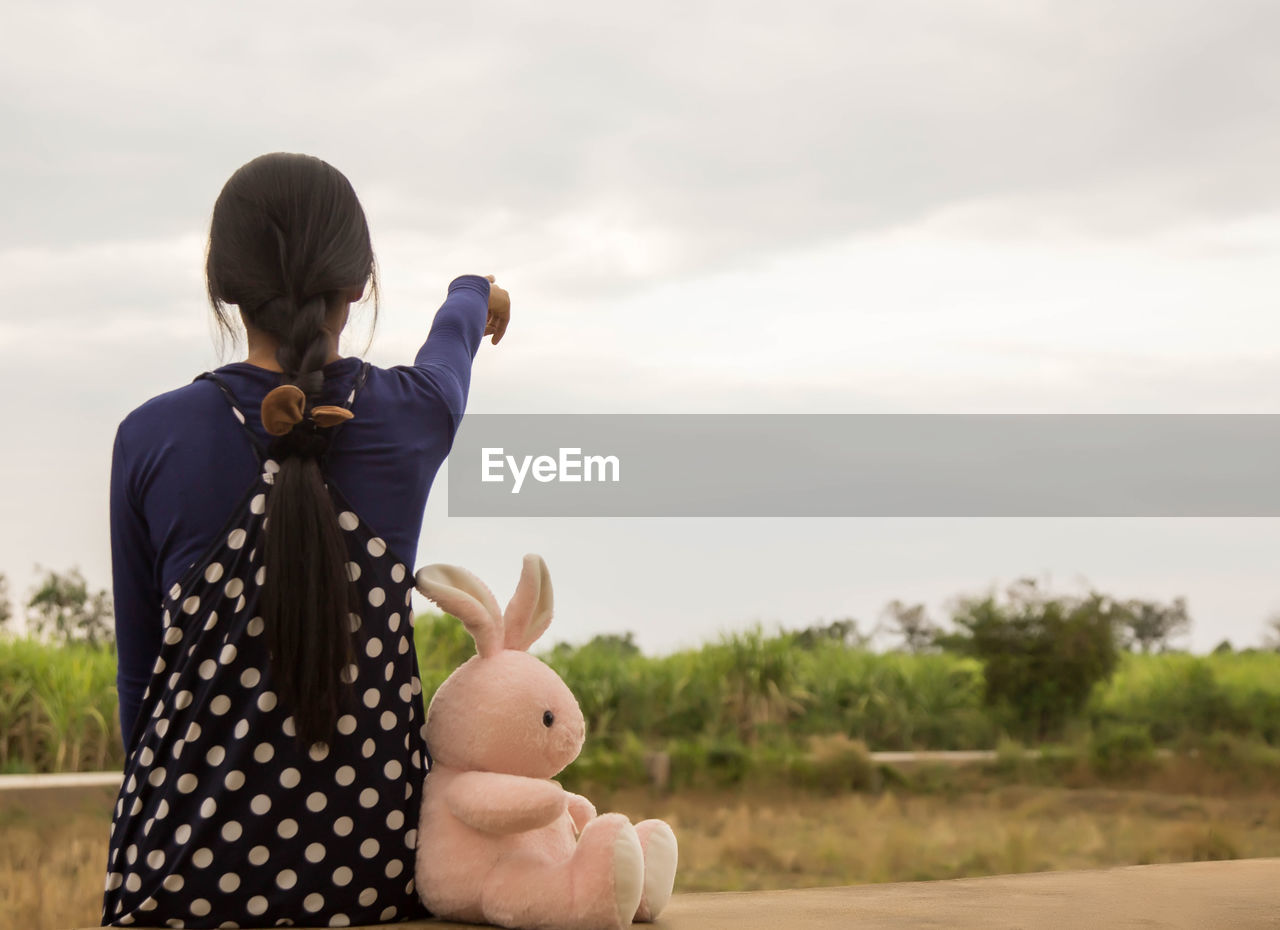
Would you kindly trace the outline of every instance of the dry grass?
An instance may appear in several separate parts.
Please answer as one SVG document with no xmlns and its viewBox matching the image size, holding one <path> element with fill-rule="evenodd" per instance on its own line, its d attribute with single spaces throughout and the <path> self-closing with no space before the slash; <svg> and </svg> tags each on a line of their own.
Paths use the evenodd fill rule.
<svg viewBox="0 0 1280 930">
<path fill-rule="evenodd" d="M 659 798 L 642 789 L 629 789 L 593 797 L 601 810 L 621 809 L 635 819 L 656 815 L 672 821 L 682 841 L 678 891 L 735 890 L 937 879 L 990 874 L 1156 862 L 1280 855 L 1280 812 L 1267 792 L 1228 797 L 1095 787 L 1033 787 L 1013 785 L 945 796 L 888 793 L 822 797 L 756 789 L 743 792 L 687 792 Z M 51 930 L 98 925 L 112 790 L 18 792 L 0 795 L 0 927 Z"/>
</svg>

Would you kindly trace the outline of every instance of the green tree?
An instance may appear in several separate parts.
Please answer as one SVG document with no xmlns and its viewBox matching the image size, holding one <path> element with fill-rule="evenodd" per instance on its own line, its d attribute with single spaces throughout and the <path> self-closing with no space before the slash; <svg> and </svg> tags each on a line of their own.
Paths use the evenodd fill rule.
<svg viewBox="0 0 1280 930">
<path fill-rule="evenodd" d="M 1263 641 L 1263 648 L 1280 652 L 1280 611 L 1270 617 L 1266 622 L 1265 630 L 1266 630 Z"/>
<path fill-rule="evenodd" d="M 12 608 L 9 593 L 9 585 L 7 577 L 0 573 L 0 629 L 4 629 L 12 618 Z"/>
<path fill-rule="evenodd" d="M 1109 679 L 1118 662 L 1117 618 L 1125 615 L 1124 607 L 1097 592 L 1081 598 L 1049 597 L 1031 580 L 1022 580 L 1009 588 L 1004 603 L 993 596 L 960 600 L 953 612 L 956 632 L 939 637 L 938 642 L 946 648 L 976 657 L 984 665 L 984 702 L 1007 717 L 1010 728 L 1024 739 L 1039 741 L 1059 733 L 1066 722 L 1082 711 L 1095 684 Z"/>
<path fill-rule="evenodd" d="M 826 624 L 819 624 L 791 634 L 791 638 L 795 645 L 803 649 L 813 649 L 822 643 L 837 643 L 847 647 L 861 649 L 866 648 L 870 641 L 872 635 L 862 633 L 859 629 L 857 619 L 851 618 L 838 619 Z"/>
<path fill-rule="evenodd" d="M 79 570 L 74 567 L 64 575 L 48 569 L 42 579 L 33 589 L 27 605 L 27 620 L 34 633 L 64 642 L 82 641 L 95 646 L 114 643 L 114 622 L 113 607 L 110 594 L 105 590 L 90 592 L 87 582 Z"/>
<path fill-rule="evenodd" d="M 1156 649 L 1164 653 L 1169 647 L 1169 640 L 1176 636 L 1184 635 L 1190 631 L 1191 623 L 1185 598 L 1177 597 L 1168 605 L 1148 601 L 1132 600 L 1125 603 L 1122 616 L 1118 618 L 1123 626 L 1126 637 L 1126 647 L 1136 647 L 1146 655 Z"/>
<path fill-rule="evenodd" d="M 902 638 L 902 647 L 912 654 L 924 653 L 934 647 L 939 629 L 928 616 L 924 604 L 908 605 L 901 601 L 895 599 L 885 606 L 884 613 L 890 625 L 890 632 Z"/>
</svg>

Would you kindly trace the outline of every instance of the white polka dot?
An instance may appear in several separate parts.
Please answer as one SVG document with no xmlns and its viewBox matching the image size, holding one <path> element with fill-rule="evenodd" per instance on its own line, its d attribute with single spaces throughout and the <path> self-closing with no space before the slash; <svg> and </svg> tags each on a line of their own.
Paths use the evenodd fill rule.
<svg viewBox="0 0 1280 930">
<path fill-rule="evenodd" d="M 258 794 L 252 800 L 250 806 L 253 813 L 260 816 L 265 814 L 271 809 L 271 800 L 269 796 L 265 794 Z"/>
<path fill-rule="evenodd" d="M 170 810 L 169 802 L 163 798 L 158 805 L 155 817 L 158 820 L 162 820 L 166 818 Z"/>
<path fill-rule="evenodd" d="M 403 827 L 405 820 L 405 816 L 403 811 L 397 809 L 389 812 L 386 818 L 386 823 L 389 829 L 394 830 L 398 830 Z"/>
<path fill-rule="evenodd" d="M 346 563 L 346 570 L 349 581 L 355 582 L 361 577 L 361 569 L 358 563 L 350 561 Z"/>
<path fill-rule="evenodd" d="M 259 588 L 263 585 L 265 578 L 265 566 L 259 568 L 255 574 L 255 583 Z"/>
<path fill-rule="evenodd" d="M 123 874 L 115 872 L 110 872 L 105 883 L 104 890 L 111 891 L 121 887 L 123 880 Z"/>
<path fill-rule="evenodd" d="M 407 638 L 403 636 L 399 639 L 398 652 L 401 654 L 406 654 L 409 650 L 410 646 Z"/>
<path fill-rule="evenodd" d="M 240 596 L 244 588 L 244 581 L 240 578 L 231 578 L 224 587 L 224 593 L 229 600 Z"/>
<path fill-rule="evenodd" d="M 168 680 L 168 686 L 171 690 L 176 688 L 176 686 L 180 678 L 180 673 L 175 671 L 175 672 L 171 674 Z M 196 645 L 193 643 L 192 648 Z"/>
<path fill-rule="evenodd" d="M 202 733 L 202 729 L 198 723 L 192 722 L 188 727 L 185 737 L 185 741 L 189 743 L 197 741 Z"/>
<path fill-rule="evenodd" d="M 233 893 L 240 887 L 240 877 L 235 873 L 229 873 L 223 875 L 218 882 L 219 889 L 225 893 Z"/>
<path fill-rule="evenodd" d="M 366 788 L 361 793 L 359 797 L 359 802 L 363 808 L 371 808 L 377 804 L 378 798 L 378 792 L 372 788 Z"/>
<path fill-rule="evenodd" d="M 268 905 L 267 899 L 261 895 L 257 895 L 250 898 L 246 904 L 246 908 L 249 914 L 256 916 L 263 914 L 266 910 Z"/>
<path fill-rule="evenodd" d="M 371 658 L 376 658 L 383 652 L 383 646 L 381 640 L 375 637 L 370 639 L 366 645 L 366 654 Z"/>
<path fill-rule="evenodd" d="M 213 857 L 212 851 L 208 848 L 201 848 L 192 855 L 192 863 L 198 868 L 206 868 L 212 863 Z"/>
<path fill-rule="evenodd" d="M 139 753 L 139 760 L 142 766 L 146 767 L 151 765 L 154 760 L 154 753 L 150 747 L 143 747 Z M 130 788 L 130 792 L 134 789 Z"/>
<path fill-rule="evenodd" d="M 324 859 L 326 852 L 325 847 L 319 843 L 311 843 L 306 848 L 304 852 L 305 858 L 310 862 L 317 863 Z"/>
<path fill-rule="evenodd" d="M 411 604 L 413 591 L 416 590 L 412 587 L 409 587 L 406 591 L 404 601 L 406 607 Z"/>
<path fill-rule="evenodd" d="M 307 796 L 306 803 L 307 808 L 313 812 L 318 812 L 323 810 L 327 804 L 327 796 L 322 792 L 316 791 Z"/>
<path fill-rule="evenodd" d="M 329 755 L 329 748 L 326 743 L 318 742 L 311 745 L 309 752 L 309 757 L 314 761 L 323 761 Z"/>
<path fill-rule="evenodd" d="M 125 878 L 124 885 L 127 891 L 135 892 L 139 890 L 141 886 L 141 881 L 137 873 L 131 873 Z"/>
<path fill-rule="evenodd" d="M 299 829 L 297 821 L 291 818 L 286 818 L 279 823 L 277 827 L 277 832 L 280 837 L 284 839 L 290 839 L 297 835 Z"/>
<path fill-rule="evenodd" d="M 170 599 L 175 600 L 181 597 L 182 592 L 180 586 L 175 583 L 171 588 L 169 592 Z"/>
<path fill-rule="evenodd" d="M 191 827 L 186 824 L 182 824 L 176 830 L 174 836 L 177 843 L 184 846 L 189 840 L 191 835 Z"/>
<path fill-rule="evenodd" d="M 216 802 L 211 796 L 202 802 L 200 809 L 200 813 L 205 819 L 213 816 L 217 808 Z"/>
<path fill-rule="evenodd" d="M 392 730 L 396 724 L 396 715 L 390 710 L 384 711 L 380 718 L 380 724 L 384 730 Z"/>
<path fill-rule="evenodd" d="M 194 774 L 186 773 L 178 778 L 177 786 L 180 793 L 189 794 L 194 791 L 198 784 L 198 780 Z"/>
<path fill-rule="evenodd" d="M 157 849 L 151 851 L 146 858 L 146 862 L 149 867 L 153 869 L 159 869 L 164 865 L 165 857 L 163 850 Z"/>
<path fill-rule="evenodd" d="M 291 737 L 296 736 L 296 725 L 294 717 L 290 715 L 282 722 L 281 729 L 284 734 Z"/>
<path fill-rule="evenodd" d="M 155 724 L 155 731 L 157 735 L 162 737 L 167 733 L 169 725 L 168 719 L 159 719 Z"/>
<path fill-rule="evenodd" d="M 190 912 L 197 917 L 203 917 L 208 915 L 211 910 L 211 905 L 209 901 L 203 898 L 195 898 L 190 905 Z"/>
<path fill-rule="evenodd" d="M 389 906 L 383 910 L 380 915 L 380 920 L 383 922 L 388 922 L 396 916 L 398 910 L 393 906 Z"/>
<path fill-rule="evenodd" d="M 399 583 L 404 579 L 406 572 L 406 566 L 398 562 L 391 570 L 391 577 L 394 582 Z"/>
<path fill-rule="evenodd" d="M 277 874 L 276 879 L 277 886 L 284 890 L 292 889 L 296 885 L 297 877 L 296 872 L 291 869 L 284 869 Z"/>
<path fill-rule="evenodd" d="M 238 790 L 245 784 L 245 776 L 243 772 L 239 770 L 232 770 L 224 777 L 224 784 L 228 790 Z"/>
<path fill-rule="evenodd" d="M 268 862 L 269 854 L 268 846 L 258 845 L 251 849 L 248 855 L 248 860 L 252 866 L 260 866 Z"/>
<path fill-rule="evenodd" d="M 394 666 L 394 661 L 387 661 L 384 671 L 384 677 L 386 681 L 390 682 L 394 676 L 395 667 Z"/>
<path fill-rule="evenodd" d="M 294 767 L 289 767 L 281 771 L 279 777 L 279 781 L 282 787 L 289 789 L 296 787 L 300 781 L 300 773 L 298 769 Z"/>
<path fill-rule="evenodd" d="M 222 564 L 218 562 L 213 562 L 206 567 L 204 574 L 205 580 L 210 583 L 216 582 L 222 577 L 224 570 Z"/>
<path fill-rule="evenodd" d="M 244 609 L 246 602 L 246 598 L 242 595 L 237 601 L 234 608 L 234 612 L 238 613 Z"/>
<path fill-rule="evenodd" d="M 377 688 L 369 688 L 364 692 L 363 699 L 365 706 L 372 708 L 376 707 L 380 700 L 380 693 Z"/>
<path fill-rule="evenodd" d="M 338 913 L 333 915 L 330 919 L 328 926 L 333 927 L 346 927 L 350 926 L 350 919 L 346 914 Z"/>
<path fill-rule="evenodd" d="M 213 714 L 219 716 L 224 715 L 230 708 L 231 702 L 228 696 L 224 695 L 218 695 L 210 702 L 210 709 Z"/>
<path fill-rule="evenodd" d="M 262 617 L 253 617 L 246 626 L 246 632 L 248 636 L 255 637 L 259 635 L 263 632 L 265 625 L 264 621 Z"/>
<path fill-rule="evenodd" d="M 399 613 L 392 613 L 388 619 L 388 627 L 393 633 L 399 629 L 400 621 L 400 617 Z"/>
<path fill-rule="evenodd" d="M 339 836 L 347 836 L 352 832 L 354 824 L 352 818 L 346 816 L 342 816 L 335 821 L 333 827 L 335 834 Z"/>
<path fill-rule="evenodd" d="M 164 767 L 159 767 L 152 770 L 148 777 L 148 782 L 153 786 L 159 786 L 164 782 L 166 775 L 166 771 Z"/>
<path fill-rule="evenodd" d="M 218 624 L 218 616 L 216 612 L 211 612 L 206 621 L 203 628 L 206 631 L 211 630 Z"/>
<path fill-rule="evenodd" d="M 353 871 L 348 867 L 342 866 L 334 870 L 332 877 L 334 884 L 340 887 L 344 887 L 350 883 L 353 876 Z"/>
<path fill-rule="evenodd" d="M 245 530 L 241 528 L 236 528 L 229 533 L 227 540 L 227 545 L 234 550 L 238 550 L 243 547 L 247 535 Z"/>
<path fill-rule="evenodd" d="M 355 514 L 349 511 L 344 511 L 339 515 L 338 520 L 342 529 L 349 531 L 353 530 L 358 526 L 359 522 Z"/>
<path fill-rule="evenodd" d="M 365 858 L 371 859 L 376 856 L 380 847 L 379 843 L 376 839 L 370 838 L 363 841 L 359 848 L 360 854 Z"/>
<path fill-rule="evenodd" d="M 380 557 L 384 555 L 386 551 L 386 545 L 384 539 L 377 537 L 373 537 L 367 542 L 366 547 L 369 554 L 375 557 Z"/>
<path fill-rule="evenodd" d="M 229 665 L 234 661 L 238 653 L 237 647 L 233 644 L 226 644 L 220 652 L 219 660 L 222 665 Z"/>
<path fill-rule="evenodd" d="M 198 669 L 198 673 L 201 678 L 207 680 L 212 678 L 217 668 L 217 663 L 211 659 L 206 659 L 200 665 Z"/>
<path fill-rule="evenodd" d="M 405 833 L 404 840 L 405 845 L 408 849 L 413 850 L 416 844 L 417 833 L 417 829 L 411 829 Z"/>
<path fill-rule="evenodd" d="M 153 671 L 153 674 L 159 674 L 163 672 L 167 666 L 166 662 L 162 656 L 157 658 Z"/>
<path fill-rule="evenodd" d="M 412 687 L 409 683 L 405 683 L 400 686 L 399 695 L 402 701 L 407 702 L 411 701 L 413 694 Z"/>
<path fill-rule="evenodd" d="M 194 614 L 198 609 L 200 604 L 200 600 L 198 596 L 190 596 L 183 601 L 182 610 L 188 614 Z"/>
<path fill-rule="evenodd" d="M 324 898 L 318 893 L 312 893 L 305 898 L 303 904 L 305 910 L 313 913 L 318 911 L 324 907 Z"/>
<path fill-rule="evenodd" d="M 233 735 L 238 739 L 243 739 L 247 734 L 249 730 L 249 725 L 247 719 L 241 719 L 237 724 L 233 731 Z"/>
<path fill-rule="evenodd" d="M 258 696 L 257 704 L 259 709 L 265 712 L 273 710 L 276 706 L 277 702 L 277 695 L 272 691 L 265 691 Z"/>
<path fill-rule="evenodd" d="M 240 824 L 236 820 L 232 820 L 224 824 L 221 831 L 221 835 L 223 839 L 229 842 L 233 842 L 239 839 L 243 832 Z"/>
<path fill-rule="evenodd" d="M 261 676 L 260 670 L 250 667 L 241 672 L 240 683 L 245 687 L 250 688 L 254 687 L 259 683 Z"/>
<path fill-rule="evenodd" d="M 173 874 L 165 877 L 162 884 L 165 889 L 172 892 L 176 892 L 181 890 L 185 883 L 183 877 L 177 874 Z"/>
<path fill-rule="evenodd" d="M 183 637 L 182 630 L 176 626 L 172 626 L 167 629 L 163 638 L 164 643 L 170 645 L 174 645 L 180 642 Z"/>
<path fill-rule="evenodd" d="M 368 598 L 370 604 L 375 607 L 381 606 L 385 600 L 385 591 L 380 587 L 374 587 L 369 591 Z"/>
<path fill-rule="evenodd" d="M 265 494 L 259 493 L 252 498 L 250 508 L 251 512 L 255 514 L 262 514 L 265 510 Z"/>
<path fill-rule="evenodd" d="M 384 871 L 388 878 L 396 878 L 403 870 L 404 864 L 402 860 L 394 859 L 387 862 Z"/>
<path fill-rule="evenodd" d="M 406 782 L 404 786 L 405 789 L 404 794 L 404 799 L 407 800 L 410 798 L 413 792 L 413 784 Z"/>
<path fill-rule="evenodd" d="M 366 888 L 361 893 L 358 899 L 360 904 L 367 907 L 375 901 L 377 896 L 374 888 Z"/>
<path fill-rule="evenodd" d="M 338 732 L 344 735 L 350 735 L 356 728 L 356 720 L 354 716 L 349 714 L 345 714 L 340 717 L 337 722 L 337 728 Z"/>
<path fill-rule="evenodd" d="M 362 755 L 366 758 L 372 757 L 376 749 L 376 745 L 373 739 L 369 737 L 362 745 Z"/>
<path fill-rule="evenodd" d="M 183 690 L 178 692 L 174 699 L 174 706 L 176 710 L 180 710 L 184 709 L 191 704 L 193 696 L 191 692 L 187 690 Z"/>
<path fill-rule="evenodd" d="M 348 765 L 343 765 L 337 770 L 334 777 L 337 784 L 344 787 L 352 784 L 355 779 L 355 771 L 353 767 Z"/>
<path fill-rule="evenodd" d="M 384 767 L 384 775 L 389 779 L 395 779 L 399 778 L 402 772 L 402 766 L 397 760 L 389 760 Z"/>
<path fill-rule="evenodd" d="M 340 677 L 343 682 L 349 684 L 354 683 L 358 677 L 358 670 L 357 666 L 353 664 L 349 664 L 341 672 Z"/>
<path fill-rule="evenodd" d="M 154 910 L 158 904 L 154 897 L 149 897 L 139 904 L 139 910 L 141 911 L 148 912 Z"/>
</svg>

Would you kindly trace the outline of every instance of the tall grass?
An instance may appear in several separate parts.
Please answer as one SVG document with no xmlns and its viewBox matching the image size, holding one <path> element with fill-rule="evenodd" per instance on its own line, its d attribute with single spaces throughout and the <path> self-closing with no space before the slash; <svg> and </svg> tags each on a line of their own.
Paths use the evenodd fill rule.
<svg viewBox="0 0 1280 930">
<path fill-rule="evenodd" d="M 644 769 L 643 755 L 656 749 L 718 773 L 727 781 L 748 764 L 787 768 L 795 759 L 781 750 L 810 747 L 814 740 L 832 736 L 863 743 L 872 750 L 996 748 L 1005 734 L 982 702 L 983 670 L 976 660 L 951 654 L 877 654 L 833 640 L 804 641 L 787 632 L 769 635 L 758 629 L 723 636 L 699 649 L 650 658 L 614 636 L 579 647 L 557 646 L 541 653 L 576 693 L 587 720 L 589 739 L 583 767 L 618 770 L 620 784 Z M 1078 729 L 1098 732 L 1120 747 L 1143 742 L 1144 733 L 1156 747 L 1196 744 L 1227 734 L 1280 747 L 1280 653 L 1126 655 L 1113 678 L 1094 693 Z M 0 771 L 69 771 L 119 768 L 123 762 L 116 706 L 114 654 L 82 645 L 57 647 L 26 639 L 0 639 Z M 459 663 L 473 653 L 471 640 L 456 620 L 433 613 L 417 617 L 414 628 L 425 702 Z"/>
</svg>

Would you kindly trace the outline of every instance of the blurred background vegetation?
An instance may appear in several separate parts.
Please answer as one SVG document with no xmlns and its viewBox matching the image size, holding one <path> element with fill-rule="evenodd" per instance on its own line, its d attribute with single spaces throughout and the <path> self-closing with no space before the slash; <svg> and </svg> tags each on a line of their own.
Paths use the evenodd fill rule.
<svg viewBox="0 0 1280 930">
<path fill-rule="evenodd" d="M 573 689 L 587 718 L 589 739 L 581 757 L 564 775 L 565 783 L 615 789 L 660 781 L 665 788 L 720 787 L 747 782 L 777 782 L 837 790 L 866 786 L 877 777 L 865 754 L 878 750 L 1037 750 L 1037 757 L 1085 759 L 1101 773 L 1139 770 L 1170 753 L 1199 754 L 1230 745 L 1256 761 L 1272 758 L 1280 745 L 1280 626 L 1273 620 L 1267 647 L 1237 651 L 1225 643 L 1209 655 L 1192 655 L 1169 648 L 1191 625 L 1184 600 L 1165 604 L 1113 598 L 1096 592 L 1081 597 L 1053 594 L 1022 580 L 1001 593 L 955 600 L 945 623 L 934 623 L 922 606 L 893 601 L 875 631 L 847 618 L 792 631 L 754 629 L 728 634 L 699 648 L 661 656 L 642 655 L 630 634 L 603 634 L 583 645 L 555 644 L 541 653 Z M 75 570 L 68 573 L 47 572 L 27 600 L 27 635 L 2 634 L 12 615 L 7 596 L 0 596 L 0 773 L 118 769 L 123 763 L 117 715 L 110 601 L 105 592 L 92 592 Z M 470 638 L 454 618 L 428 612 L 414 621 L 424 700 L 474 650 Z M 873 633 L 896 647 L 879 653 L 869 647 Z"/>
</svg>

